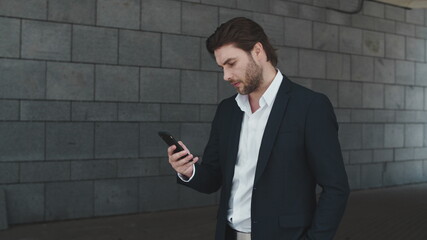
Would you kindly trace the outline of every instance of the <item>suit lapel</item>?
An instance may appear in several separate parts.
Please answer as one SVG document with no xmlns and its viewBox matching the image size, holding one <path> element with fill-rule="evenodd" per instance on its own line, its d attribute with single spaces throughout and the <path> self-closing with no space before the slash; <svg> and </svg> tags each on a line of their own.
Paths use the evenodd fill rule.
<svg viewBox="0 0 427 240">
<path fill-rule="evenodd" d="M 254 184 L 255 185 L 262 174 L 266 166 L 277 135 L 279 129 L 283 119 L 290 95 L 288 94 L 291 89 L 291 82 L 284 76 L 276 97 L 268 120 L 265 128 L 260 148 L 257 165 L 255 177 Z"/>
</svg>

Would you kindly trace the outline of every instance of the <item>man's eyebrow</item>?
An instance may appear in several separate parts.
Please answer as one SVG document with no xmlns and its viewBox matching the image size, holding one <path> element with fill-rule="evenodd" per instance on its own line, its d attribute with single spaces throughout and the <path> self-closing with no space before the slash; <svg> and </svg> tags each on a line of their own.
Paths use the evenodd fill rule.
<svg viewBox="0 0 427 240">
<path fill-rule="evenodd" d="M 225 60 L 222 65 L 225 65 L 229 63 L 231 61 L 236 59 L 234 58 L 229 58 Z M 223 66 L 219 65 L 217 66 L 221 67 Z"/>
</svg>

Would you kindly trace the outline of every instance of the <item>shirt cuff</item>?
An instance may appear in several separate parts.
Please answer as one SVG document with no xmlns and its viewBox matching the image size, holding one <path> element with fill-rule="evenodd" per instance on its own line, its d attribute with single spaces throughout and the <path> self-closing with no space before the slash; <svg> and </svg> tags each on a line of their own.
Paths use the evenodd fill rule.
<svg viewBox="0 0 427 240">
<path fill-rule="evenodd" d="M 194 164 L 193 165 L 193 173 L 191 177 L 189 178 L 179 173 L 178 172 L 178 177 L 184 182 L 190 182 L 193 178 L 195 174 L 196 170 L 196 168 Z"/>
</svg>

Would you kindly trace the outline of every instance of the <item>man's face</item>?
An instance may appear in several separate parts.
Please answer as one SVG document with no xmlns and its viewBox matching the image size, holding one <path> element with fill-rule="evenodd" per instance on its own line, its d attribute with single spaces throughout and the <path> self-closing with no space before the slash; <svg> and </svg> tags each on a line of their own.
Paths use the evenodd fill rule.
<svg viewBox="0 0 427 240">
<path fill-rule="evenodd" d="M 223 69 L 224 76 L 224 80 L 228 82 L 233 85 L 236 89 L 238 93 L 246 95 L 251 93 L 257 89 L 260 85 L 262 81 L 262 67 L 257 64 L 251 54 L 246 52 L 243 50 L 234 46 L 233 44 L 229 44 L 221 47 L 215 50 L 214 53 L 216 60 L 217 64 Z"/>
</svg>

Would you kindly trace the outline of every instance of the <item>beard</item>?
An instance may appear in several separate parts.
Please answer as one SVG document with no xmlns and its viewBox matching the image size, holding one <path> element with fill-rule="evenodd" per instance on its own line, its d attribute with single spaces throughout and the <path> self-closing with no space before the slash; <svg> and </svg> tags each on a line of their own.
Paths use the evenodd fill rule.
<svg viewBox="0 0 427 240">
<path fill-rule="evenodd" d="M 251 93 L 258 89 L 262 82 L 262 68 L 255 63 L 252 56 L 249 55 L 249 61 L 246 67 L 246 71 L 245 76 L 246 80 L 239 80 L 241 83 L 243 87 L 241 90 L 237 87 L 237 92 L 243 95 L 246 95 Z"/>
</svg>

